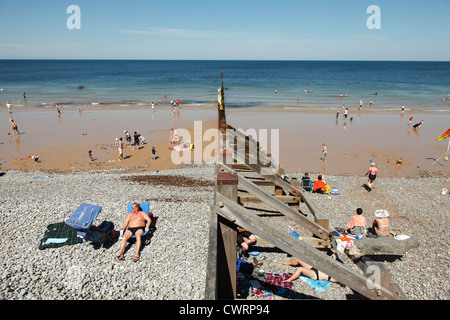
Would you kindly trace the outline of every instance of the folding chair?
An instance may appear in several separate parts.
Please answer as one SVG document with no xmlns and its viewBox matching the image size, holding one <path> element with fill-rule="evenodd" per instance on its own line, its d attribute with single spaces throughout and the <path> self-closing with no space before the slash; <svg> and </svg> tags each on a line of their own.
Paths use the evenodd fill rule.
<svg viewBox="0 0 450 320">
<path fill-rule="evenodd" d="M 302 179 L 301 186 L 305 191 L 312 191 L 312 186 L 313 184 L 311 180 L 309 179 Z"/>
</svg>

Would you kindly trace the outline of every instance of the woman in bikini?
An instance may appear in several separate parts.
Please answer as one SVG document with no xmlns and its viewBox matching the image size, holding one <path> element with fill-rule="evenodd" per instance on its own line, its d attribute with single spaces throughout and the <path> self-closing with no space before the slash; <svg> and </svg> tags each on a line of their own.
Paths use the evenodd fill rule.
<svg viewBox="0 0 450 320">
<path fill-rule="evenodd" d="M 371 166 L 368 171 L 367 171 L 365 175 L 368 175 L 368 184 L 369 188 L 372 188 L 373 186 L 373 182 L 376 178 L 378 174 L 378 169 L 375 164 L 372 161 Z"/>
<path fill-rule="evenodd" d="M 283 282 L 291 282 L 299 278 L 301 274 L 314 280 L 326 280 L 332 282 L 337 283 L 338 281 L 330 276 L 329 276 L 299 259 L 296 258 L 288 262 L 282 262 L 282 264 L 289 266 L 300 266 L 294 273 L 291 277 Z M 334 252 L 331 257 L 336 260 L 336 255 Z"/>
</svg>

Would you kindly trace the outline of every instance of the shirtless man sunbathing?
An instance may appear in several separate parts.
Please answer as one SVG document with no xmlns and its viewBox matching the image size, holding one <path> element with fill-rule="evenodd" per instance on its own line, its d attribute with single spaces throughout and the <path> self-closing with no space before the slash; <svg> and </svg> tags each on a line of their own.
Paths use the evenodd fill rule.
<svg viewBox="0 0 450 320">
<path fill-rule="evenodd" d="M 122 228 L 123 232 L 123 237 L 121 245 L 117 258 L 120 260 L 124 260 L 123 253 L 129 239 L 135 234 L 136 240 L 136 251 L 135 255 L 133 259 L 135 262 L 139 260 L 139 255 L 141 244 L 141 237 L 144 232 L 148 232 L 151 221 L 150 217 L 143 211 L 141 209 L 138 203 L 134 203 L 132 206 L 132 211 L 128 214 L 126 219 Z"/>
</svg>

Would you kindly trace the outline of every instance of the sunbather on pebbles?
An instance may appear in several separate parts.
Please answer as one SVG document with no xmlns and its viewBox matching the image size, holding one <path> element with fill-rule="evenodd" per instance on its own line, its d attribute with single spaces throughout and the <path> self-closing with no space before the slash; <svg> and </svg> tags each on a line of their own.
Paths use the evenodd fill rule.
<svg viewBox="0 0 450 320">
<path fill-rule="evenodd" d="M 138 203 L 134 203 L 132 206 L 132 211 L 128 214 L 126 219 L 122 228 L 123 232 L 123 236 L 121 245 L 117 258 L 120 260 L 124 260 L 123 253 L 129 239 L 135 234 L 136 240 L 136 252 L 133 261 L 139 261 L 140 257 L 141 238 L 144 232 L 148 232 L 151 221 L 150 217 L 142 210 Z"/>
</svg>

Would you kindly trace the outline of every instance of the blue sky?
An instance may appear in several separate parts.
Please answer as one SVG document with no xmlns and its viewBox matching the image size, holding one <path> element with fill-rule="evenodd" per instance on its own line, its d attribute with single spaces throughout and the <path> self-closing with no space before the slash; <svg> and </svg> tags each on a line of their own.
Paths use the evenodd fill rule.
<svg viewBox="0 0 450 320">
<path fill-rule="evenodd" d="M 301 60 L 427 60 L 450 61 L 450 0 L 411 1 L 401 0 L 381 0 L 303 1 L 229 0 L 219 1 L 181 0 L 113 1 L 93 0 L 89 1 L 73 0 L 10 1 L 0 0 L 0 58 L 49 59 L 186 59 Z M 65 11 L 71 5 L 77 5 L 80 9 L 81 30 L 70 30 L 65 23 L 71 15 Z M 377 5 L 380 9 L 381 29 L 368 29 L 367 20 L 372 15 L 366 12 L 369 5 Z"/>
</svg>

